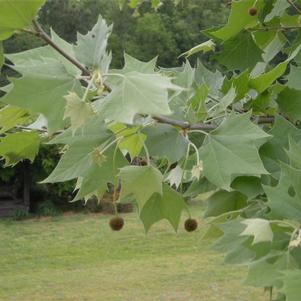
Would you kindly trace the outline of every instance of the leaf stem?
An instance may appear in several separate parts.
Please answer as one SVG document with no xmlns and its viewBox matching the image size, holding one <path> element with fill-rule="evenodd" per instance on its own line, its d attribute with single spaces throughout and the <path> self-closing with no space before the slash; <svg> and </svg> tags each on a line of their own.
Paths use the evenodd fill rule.
<svg viewBox="0 0 301 301">
<path fill-rule="evenodd" d="M 87 96 L 92 85 L 97 75 L 97 73 L 93 73 L 92 77 L 89 82 L 85 90 L 85 92 L 82 98 L 82 101 L 86 101 Z"/>
<path fill-rule="evenodd" d="M 125 78 L 126 77 L 122 74 L 116 73 L 106 73 L 102 75 L 105 76 L 113 76 Z"/>
<path fill-rule="evenodd" d="M 272 224 L 282 224 L 290 227 L 294 229 L 298 227 L 298 226 L 294 224 L 289 222 L 290 221 L 282 220 L 270 220 L 269 222 Z"/>
<path fill-rule="evenodd" d="M 112 195 L 112 200 L 114 211 L 116 216 L 118 216 L 118 211 L 116 203 L 116 198 L 117 186 L 114 186 L 113 197 Z"/>
<path fill-rule="evenodd" d="M 188 133 L 200 133 L 207 136 L 208 134 L 209 133 L 202 130 L 189 130 Z"/>
<path fill-rule="evenodd" d="M 188 143 L 187 148 L 186 155 L 183 163 L 182 166 L 183 174 L 182 172 L 180 187 L 180 188 L 183 193 L 183 181 L 185 170 L 187 163 L 189 155 L 190 149 L 190 145 L 191 147 L 190 143 Z M 189 214 L 191 213 L 188 210 Z"/>
<path fill-rule="evenodd" d="M 196 155 L 196 161 L 198 162 L 196 162 L 198 166 L 200 163 L 199 152 L 195 144 L 192 142 L 187 138 L 189 145 L 190 145 L 194 148 Z"/>
<path fill-rule="evenodd" d="M 105 147 L 101 150 L 101 154 L 102 154 L 113 145 L 117 142 L 118 142 L 124 138 L 125 137 L 122 136 L 118 137 L 115 139 Z"/>
<path fill-rule="evenodd" d="M 207 112 L 209 113 L 210 112 L 216 108 L 221 104 L 219 103 L 214 104 L 212 107 L 209 108 Z"/>
</svg>

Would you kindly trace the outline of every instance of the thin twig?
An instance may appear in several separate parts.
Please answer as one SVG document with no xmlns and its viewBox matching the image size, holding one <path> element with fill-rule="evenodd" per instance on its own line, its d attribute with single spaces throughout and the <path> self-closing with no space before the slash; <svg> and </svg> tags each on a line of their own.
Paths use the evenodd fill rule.
<svg viewBox="0 0 301 301">
<path fill-rule="evenodd" d="M 209 131 L 213 130 L 217 128 L 217 125 L 213 124 L 199 123 L 194 124 L 190 124 L 189 122 L 172 119 L 164 116 L 153 116 L 152 118 L 158 122 L 161 123 L 168 124 L 179 127 L 184 130 L 198 130 Z M 258 116 L 252 116 L 250 119 L 258 124 L 270 124 L 274 122 L 274 117 Z"/>
</svg>

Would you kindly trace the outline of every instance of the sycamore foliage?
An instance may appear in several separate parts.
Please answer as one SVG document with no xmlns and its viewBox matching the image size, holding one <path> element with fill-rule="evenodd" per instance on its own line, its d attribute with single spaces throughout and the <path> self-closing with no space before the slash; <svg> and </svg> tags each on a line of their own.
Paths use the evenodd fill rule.
<svg viewBox="0 0 301 301">
<path fill-rule="evenodd" d="M 1 99 L 0 122 L 0 155 L 8 166 L 12 166 L 24 159 L 34 160 L 41 142 L 62 145 L 62 156 L 57 166 L 44 182 L 61 182 L 77 179 L 75 199 L 88 201 L 91 197 L 101 198 L 108 189 L 108 183 L 114 190 L 113 202 L 134 202 L 147 232 L 155 222 L 165 219 L 177 230 L 182 212 L 186 211 L 185 198 L 211 191 L 205 213 L 208 223 L 207 237 L 214 238 L 214 249 L 224 252 L 226 263 L 247 265 L 249 269 L 246 283 L 267 288 L 272 291 L 275 287 L 274 300 L 300 301 L 301 255 L 301 79 L 301 45 L 299 0 L 293 5 L 283 0 L 232 0 L 230 18 L 225 26 L 204 31 L 209 40 L 182 54 L 188 56 L 209 52 L 217 70 L 209 70 L 200 61 L 193 67 L 188 61 L 180 68 L 162 69 L 156 66 L 156 58 L 148 62 L 142 62 L 126 54 L 124 69 L 110 70 L 111 54 L 106 44 L 113 28 L 100 16 L 95 26 L 86 34 L 79 34 L 75 46 L 62 39 L 52 30 L 49 38 L 32 21 L 43 0 L 26 1 L 6 0 L 0 2 L 0 42 L 23 28 L 44 39 L 49 45 L 15 54 L 4 54 L 0 45 L 0 67 L 5 62 L 6 67 L 15 70 L 18 75 L 9 79 L 10 85 L 1 88 L 4 95 Z M 143 1 L 131 1 L 127 4 L 134 8 Z M 162 3 L 152 0 L 153 8 Z M 120 0 L 120 6 L 126 5 L 126 1 Z M 255 14 L 248 13 L 251 6 Z"/>
</svg>

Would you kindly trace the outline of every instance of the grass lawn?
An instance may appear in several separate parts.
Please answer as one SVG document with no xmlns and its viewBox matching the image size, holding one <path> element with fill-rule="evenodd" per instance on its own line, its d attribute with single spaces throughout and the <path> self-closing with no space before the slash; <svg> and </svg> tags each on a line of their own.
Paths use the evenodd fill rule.
<svg viewBox="0 0 301 301">
<path fill-rule="evenodd" d="M 261 289 L 255 289 L 241 285 L 246 270 L 223 265 L 221 256 L 209 250 L 208 244 L 200 239 L 202 228 L 194 233 L 188 233 L 180 229 L 176 235 L 167 223 L 162 222 L 152 228 L 146 237 L 142 225 L 135 214 L 125 214 L 126 224 L 124 230 L 114 234 L 107 225 L 110 216 L 102 215 L 88 215 L 81 214 L 61 217 L 28 220 L 20 222 L 4 220 L 0 221 L 0 301 L 54 301 L 58 300 L 71 301 L 79 300 L 84 301 L 182 301 L 260 301 L 267 300 Z M 199 217 L 202 213 L 200 207 L 195 207 L 193 216 Z"/>
</svg>

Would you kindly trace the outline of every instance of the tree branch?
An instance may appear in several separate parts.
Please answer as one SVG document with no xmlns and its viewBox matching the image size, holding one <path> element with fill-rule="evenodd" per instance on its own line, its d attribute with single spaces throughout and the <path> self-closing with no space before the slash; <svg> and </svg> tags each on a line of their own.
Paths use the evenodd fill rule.
<svg viewBox="0 0 301 301">
<path fill-rule="evenodd" d="M 158 122 L 159 123 L 167 124 L 179 127 L 184 130 L 197 129 L 205 130 L 209 131 L 215 129 L 216 127 L 215 125 L 202 123 L 198 124 L 191 125 L 189 122 L 172 119 L 164 116 L 153 116 L 152 118 Z"/>
<path fill-rule="evenodd" d="M 288 3 L 301 15 L 301 9 L 291 0 L 287 0 Z"/>
<path fill-rule="evenodd" d="M 87 69 L 79 62 L 74 58 L 72 57 L 67 53 L 60 47 L 55 43 L 53 41 L 47 33 L 43 30 L 41 26 L 36 19 L 32 21 L 33 27 L 34 25 L 35 32 L 31 32 L 43 40 L 52 47 L 64 57 L 68 60 L 79 69 L 81 70 L 83 75 L 88 76 L 90 76 L 90 73 L 88 69 Z"/>
<path fill-rule="evenodd" d="M 218 127 L 214 124 L 201 123 L 191 124 L 189 122 L 172 119 L 164 116 L 153 116 L 152 118 L 158 122 L 159 123 L 167 124 L 179 127 L 184 130 L 197 130 L 210 131 L 215 129 Z M 252 116 L 251 119 L 252 121 L 257 123 L 258 124 L 270 124 L 274 122 L 274 117 L 256 116 Z"/>
</svg>

